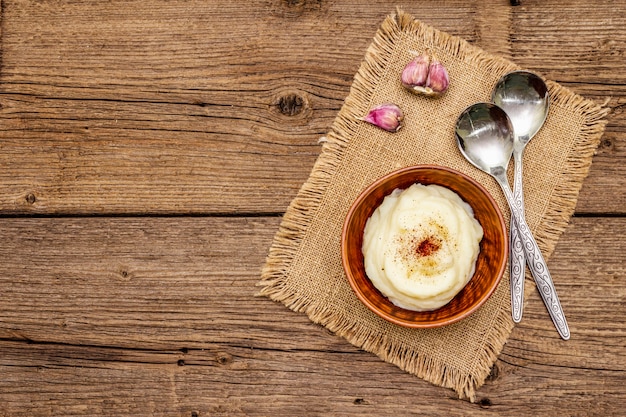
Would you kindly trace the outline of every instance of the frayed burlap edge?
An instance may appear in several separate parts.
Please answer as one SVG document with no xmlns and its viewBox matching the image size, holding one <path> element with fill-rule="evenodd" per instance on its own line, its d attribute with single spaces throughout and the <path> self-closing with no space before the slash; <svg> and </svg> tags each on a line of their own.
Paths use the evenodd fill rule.
<svg viewBox="0 0 626 417">
<path fill-rule="evenodd" d="M 364 61 L 356 75 L 351 90 L 326 137 L 322 138 L 322 150 L 309 178 L 287 209 L 270 249 L 261 277 L 259 295 L 281 302 L 294 311 L 306 313 L 313 322 L 323 325 L 359 348 L 375 354 L 382 359 L 433 384 L 453 389 L 461 397 L 475 401 L 475 392 L 484 382 L 513 328 L 513 322 L 504 314 L 498 314 L 491 332 L 485 336 L 485 346 L 478 359 L 478 365 L 473 374 L 468 375 L 398 343 L 388 340 L 385 335 L 373 334 L 355 322 L 343 317 L 337 317 L 336 312 L 316 300 L 306 298 L 289 288 L 287 279 L 292 261 L 298 252 L 309 225 L 319 208 L 323 196 L 343 158 L 344 151 L 359 122 L 358 118 L 367 111 L 372 93 L 383 74 L 396 39 L 403 33 L 419 37 L 434 45 L 474 64 L 485 71 L 503 72 L 518 68 L 515 64 L 505 59 L 490 55 L 461 39 L 439 31 L 416 20 L 410 15 L 398 9 L 396 13 L 387 17 L 380 27 L 366 53 Z M 593 155 L 602 135 L 606 123 L 603 119 L 609 110 L 579 96 L 554 82 L 548 82 L 552 105 L 565 107 L 579 114 L 583 126 L 576 140 L 575 151 L 570 153 L 562 169 L 562 179 L 555 189 L 553 196 L 546 208 L 541 226 L 534 232 L 539 245 L 547 258 L 552 252 L 560 235 L 564 231 L 575 208 L 578 194 L 589 169 Z"/>
</svg>

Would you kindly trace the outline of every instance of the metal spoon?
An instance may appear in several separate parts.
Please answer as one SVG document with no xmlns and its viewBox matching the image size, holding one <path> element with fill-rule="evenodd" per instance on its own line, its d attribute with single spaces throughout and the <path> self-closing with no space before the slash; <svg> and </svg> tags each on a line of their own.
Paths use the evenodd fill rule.
<svg viewBox="0 0 626 417">
<path fill-rule="evenodd" d="M 523 156 L 524 148 L 543 125 L 548 114 L 549 100 L 548 90 L 544 81 L 536 74 L 526 71 L 515 71 L 506 74 L 499 80 L 494 89 L 492 96 L 492 102 L 504 110 L 509 117 L 513 125 L 515 137 L 513 150 L 514 166 L 514 202 L 521 210 L 524 206 L 523 195 L 522 174 Z M 512 317 L 514 322 L 520 322 L 522 317 L 525 269 L 525 258 L 520 236 L 514 221 L 511 218 L 510 231 L 510 272 Z"/>
<path fill-rule="evenodd" d="M 464 110 L 458 118 L 455 131 L 458 145 L 461 152 L 470 163 L 494 177 L 501 187 L 510 207 L 512 217 L 517 225 L 531 272 L 536 282 L 540 294 L 556 328 L 563 339 L 567 340 L 570 336 L 569 328 L 545 261 L 525 220 L 524 211 L 515 204 L 513 194 L 506 175 L 507 167 L 511 158 L 514 146 L 514 139 L 513 126 L 505 111 L 491 103 L 477 103 Z"/>
</svg>

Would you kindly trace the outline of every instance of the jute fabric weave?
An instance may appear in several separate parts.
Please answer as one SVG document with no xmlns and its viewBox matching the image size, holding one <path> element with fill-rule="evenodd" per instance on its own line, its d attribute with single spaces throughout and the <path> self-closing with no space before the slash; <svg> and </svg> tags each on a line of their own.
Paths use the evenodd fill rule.
<svg viewBox="0 0 626 417">
<path fill-rule="evenodd" d="M 293 310 L 306 313 L 313 322 L 321 324 L 353 344 L 434 384 L 453 389 L 462 397 L 473 399 L 477 388 L 483 384 L 512 329 L 508 273 L 504 276 L 498 289 L 486 304 L 470 317 L 452 325 L 436 329 L 408 329 L 389 323 L 369 311 L 354 295 L 343 272 L 340 253 L 340 238 L 343 221 L 351 204 L 364 188 L 378 178 L 398 168 L 419 164 L 439 164 L 466 173 L 484 185 L 497 201 L 508 222 L 509 208 L 495 180 L 468 163 L 459 152 L 454 135 L 456 118 L 467 106 L 480 101 L 489 101 L 493 87 L 502 74 L 520 68 L 510 61 L 487 53 L 463 40 L 425 25 L 400 10 L 383 22 L 368 50 L 347 97 L 329 132 L 322 140 L 322 151 L 308 179 L 288 208 L 273 242 L 262 274 L 260 294 L 281 302 Z M 593 154 L 603 132 L 607 110 L 549 80 L 550 110 L 544 127 L 527 147 L 524 162 L 524 185 L 527 220 L 547 260 L 573 213 L 581 185 L 588 172 Z M 441 98 L 414 96 L 400 85 L 399 75 L 414 54 L 426 50 L 434 53 L 450 72 L 450 88 Z M 359 120 L 371 107 L 384 103 L 396 103 L 404 110 L 405 126 L 397 133 L 388 133 Z M 567 292 L 554 276 L 556 288 L 562 295 Z M 526 287 L 532 291 L 534 284 L 527 279 Z"/>
</svg>

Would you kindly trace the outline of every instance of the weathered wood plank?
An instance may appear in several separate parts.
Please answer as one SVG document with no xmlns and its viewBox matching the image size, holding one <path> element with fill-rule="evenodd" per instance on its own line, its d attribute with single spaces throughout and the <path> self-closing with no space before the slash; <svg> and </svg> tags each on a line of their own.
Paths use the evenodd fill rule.
<svg viewBox="0 0 626 417">
<path fill-rule="evenodd" d="M 563 82 L 600 83 L 608 85 L 624 85 L 626 45 L 626 3 L 607 0 L 591 2 L 571 1 L 565 4 L 556 0 L 546 1 L 522 1 L 521 7 L 514 7 L 512 13 L 511 39 L 512 47 L 512 58 L 521 65 L 529 65 L 550 78 Z"/>
<path fill-rule="evenodd" d="M 523 366 L 497 361 L 498 375 L 481 390 L 481 396 L 476 404 L 458 400 L 447 390 L 434 387 L 362 352 L 341 353 L 310 350 L 271 350 L 231 346 L 212 346 L 201 351 L 173 352 L 136 351 L 51 345 L 28 345 L 0 340 L 3 380 L 3 406 L 0 415 L 12 416 L 41 415 L 117 415 L 135 413 L 142 415 L 192 416 L 194 412 L 199 416 L 334 415 L 432 415 L 459 416 L 484 415 L 487 409 L 494 415 L 512 416 L 529 415 L 534 412 L 543 415 L 562 415 L 563 401 L 567 401 L 567 416 L 588 416 L 593 402 L 593 415 L 620 415 L 620 402 L 624 400 L 622 371 L 576 369 L 532 363 Z"/>
<path fill-rule="evenodd" d="M 283 212 L 307 176 L 320 150 L 316 140 L 328 130 L 346 95 L 365 50 L 382 19 L 396 7 L 393 2 L 381 1 L 364 6 L 355 2 L 258 2 L 242 7 L 232 2 L 154 1 L 148 9 L 143 2 L 42 2 L 13 0 L 4 2 L 2 25 L 2 64 L 0 78 L 0 210 L 4 214 L 177 213 Z M 601 102 L 608 98 L 616 111 L 611 115 L 605 141 L 583 190 L 578 210 L 587 213 L 622 213 L 626 204 L 624 160 L 626 119 L 621 109 L 626 99 L 626 71 L 622 71 L 626 28 L 615 9 L 626 6 L 609 2 L 592 6 L 581 0 L 563 5 L 525 2 L 524 7 L 511 7 L 506 0 L 489 4 L 457 0 L 431 8 L 427 2 L 413 4 L 406 10 L 439 28 L 468 39 L 490 51 L 508 56 Z M 581 67 L 580 61 L 598 41 L 603 47 Z M 595 10 L 585 16 L 585 30 L 574 33 L 584 11 Z M 600 196 L 605 192 L 615 197 L 608 201 Z"/>
<path fill-rule="evenodd" d="M 0 394 L 6 415 L 60 415 L 136 412 L 169 415 L 265 415 L 324 414 L 405 415 L 409 414 L 474 415 L 488 408 L 499 415 L 559 414 L 566 399 L 570 415 L 587 415 L 590 402 L 599 415 L 618 415 L 626 396 L 623 386 L 626 361 L 623 352 L 626 330 L 623 325 L 626 257 L 626 218 L 574 218 L 559 243 L 549 264 L 573 333 L 569 342 L 560 341 L 537 293 L 528 299 L 523 322 L 517 326 L 497 363 L 493 378 L 480 391 L 478 405 L 456 400 L 452 391 L 436 388 L 358 349 L 277 303 L 255 296 L 255 285 L 279 218 L 69 218 L 5 219 L 0 226 L 0 288 Z"/>
</svg>

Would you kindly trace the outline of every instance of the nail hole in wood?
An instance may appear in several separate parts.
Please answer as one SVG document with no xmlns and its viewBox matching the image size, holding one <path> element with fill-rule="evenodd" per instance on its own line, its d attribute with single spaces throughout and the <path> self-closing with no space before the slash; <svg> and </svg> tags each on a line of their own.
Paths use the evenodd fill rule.
<svg viewBox="0 0 626 417">
<path fill-rule="evenodd" d="M 223 352 L 221 352 L 217 354 L 216 357 L 217 362 L 221 365 L 225 365 L 231 362 L 232 360 L 232 356 L 227 353 Z"/>
<path fill-rule="evenodd" d="M 496 380 L 499 376 L 499 369 L 497 365 L 495 364 L 494 364 L 491 369 L 489 374 L 486 379 L 486 381 L 492 381 Z"/>
<path fill-rule="evenodd" d="M 180 366 L 184 366 L 185 365 L 185 361 L 183 359 L 179 359 L 177 363 L 179 367 Z"/>
<path fill-rule="evenodd" d="M 482 408 L 488 408 L 492 406 L 492 403 L 490 399 L 485 397 L 478 401 L 479 406 Z"/>
<path fill-rule="evenodd" d="M 36 198 L 34 194 L 33 193 L 29 193 L 25 198 L 28 203 L 32 205 L 33 204 L 36 202 Z"/>
<path fill-rule="evenodd" d="M 609 139 L 603 139 L 601 143 L 601 147 L 604 148 L 609 149 L 613 147 L 613 144 L 611 140 Z"/>
</svg>

